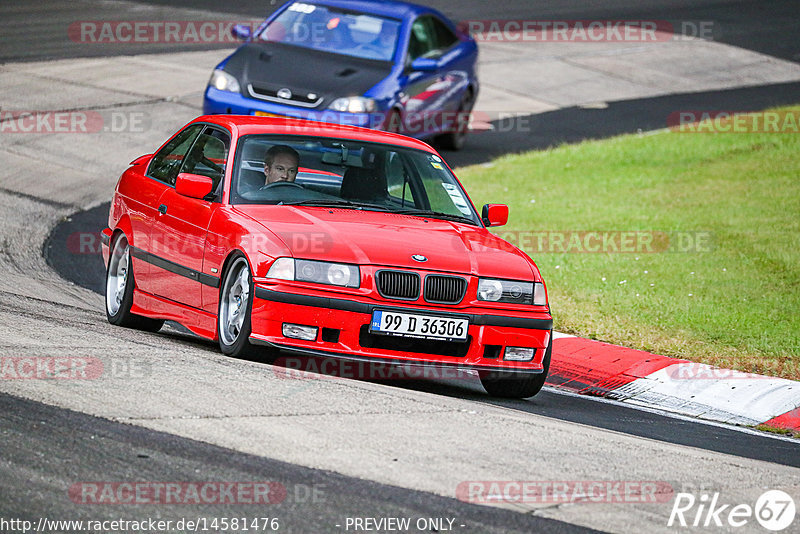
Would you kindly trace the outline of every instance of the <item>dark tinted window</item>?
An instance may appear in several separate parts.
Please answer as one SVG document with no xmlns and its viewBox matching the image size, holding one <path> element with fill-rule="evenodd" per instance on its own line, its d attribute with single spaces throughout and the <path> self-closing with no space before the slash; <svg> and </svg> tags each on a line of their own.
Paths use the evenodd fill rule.
<svg viewBox="0 0 800 534">
<path fill-rule="evenodd" d="M 420 57 L 433 58 L 441 56 L 444 52 L 455 44 L 458 40 L 455 34 L 442 22 L 432 16 L 424 16 L 418 18 L 412 25 L 408 56 L 410 61 Z"/>
<path fill-rule="evenodd" d="M 226 133 L 208 126 L 197 138 L 186 157 L 180 172 L 194 173 L 212 178 L 214 182 L 213 190 L 216 190 L 224 175 L 230 141 L 230 136 Z"/>
<path fill-rule="evenodd" d="M 153 159 L 148 169 L 148 176 L 174 186 L 176 177 L 183 163 L 186 154 L 203 126 L 195 124 L 189 127 L 178 134 L 159 151 Z"/>
</svg>

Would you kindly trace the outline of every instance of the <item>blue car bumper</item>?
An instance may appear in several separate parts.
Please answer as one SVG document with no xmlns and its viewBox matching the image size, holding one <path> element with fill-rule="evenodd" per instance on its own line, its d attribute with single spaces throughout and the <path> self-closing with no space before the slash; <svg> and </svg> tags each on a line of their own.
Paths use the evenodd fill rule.
<svg viewBox="0 0 800 534">
<path fill-rule="evenodd" d="M 209 86 L 206 90 L 204 97 L 203 112 L 208 115 L 219 114 L 253 115 L 260 113 L 338 124 L 380 129 L 386 115 L 380 112 L 370 113 L 346 113 L 327 110 L 310 110 L 263 101 L 245 97 L 239 93 L 219 90 Z"/>
</svg>

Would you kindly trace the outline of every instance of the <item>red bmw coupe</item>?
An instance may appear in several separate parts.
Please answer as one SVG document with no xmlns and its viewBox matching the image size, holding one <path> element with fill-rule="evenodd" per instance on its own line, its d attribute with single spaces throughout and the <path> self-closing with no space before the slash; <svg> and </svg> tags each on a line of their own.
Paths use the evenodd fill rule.
<svg viewBox="0 0 800 534">
<path fill-rule="evenodd" d="M 111 324 L 157 331 L 165 320 L 176 321 L 202 337 L 217 340 L 223 353 L 237 357 L 256 344 L 294 353 L 400 365 L 468 368 L 477 371 L 486 390 L 494 396 L 525 398 L 539 393 L 548 372 L 552 345 L 552 322 L 545 285 L 536 265 L 525 253 L 486 230 L 507 223 L 508 206 L 490 203 L 478 214 L 466 193 L 443 159 L 428 144 L 403 136 L 359 128 L 287 119 L 219 115 L 199 117 L 184 127 L 153 154 L 141 156 L 123 173 L 113 194 L 108 227 L 102 231 L 103 255 L 107 267 L 106 312 Z"/>
</svg>

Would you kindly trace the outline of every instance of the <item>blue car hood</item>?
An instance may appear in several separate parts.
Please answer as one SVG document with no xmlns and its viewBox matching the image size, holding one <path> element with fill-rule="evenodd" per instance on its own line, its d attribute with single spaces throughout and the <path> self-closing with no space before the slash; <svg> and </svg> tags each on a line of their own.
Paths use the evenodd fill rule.
<svg viewBox="0 0 800 534">
<path fill-rule="evenodd" d="M 283 89 L 290 89 L 294 98 L 304 103 L 306 108 L 317 109 L 326 109 L 334 99 L 344 96 L 361 95 L 391 74 L 393 66 L 391 62 L 365 59 L 290 45 L 270 42 L 250 42 L 239 48 L 227 61 L 223 69 L 238 79 L 244 96 L 252 98 L 248 85 L 260 94 L 272 95 Z"/>
</svg>

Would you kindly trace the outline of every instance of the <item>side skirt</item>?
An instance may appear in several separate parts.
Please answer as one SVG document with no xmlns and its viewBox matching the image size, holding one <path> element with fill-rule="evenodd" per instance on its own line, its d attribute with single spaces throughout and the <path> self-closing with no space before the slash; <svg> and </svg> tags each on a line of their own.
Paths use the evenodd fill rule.
<svg viewBox="0 0 800 534">
<path fill-rule="evenodd" d="M 136 314 L 151 318 L 170 320 L 180 324 L 199 336 L 212 340 L 216 340 L 216 314 L 212 314 L 206 311 L 191 307 L 138 290 L 134 289 L 134 297 L 131 311 Z"/>
</svg>

